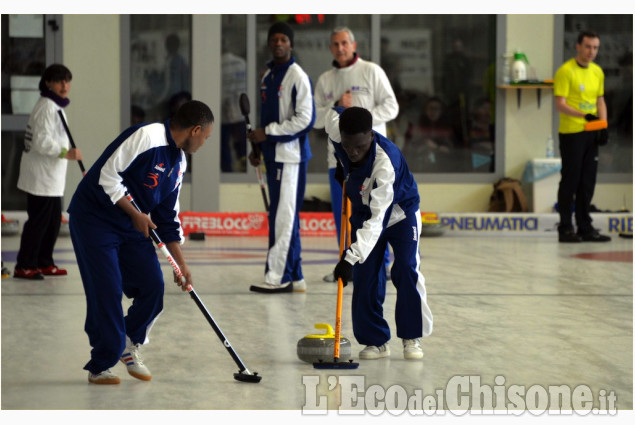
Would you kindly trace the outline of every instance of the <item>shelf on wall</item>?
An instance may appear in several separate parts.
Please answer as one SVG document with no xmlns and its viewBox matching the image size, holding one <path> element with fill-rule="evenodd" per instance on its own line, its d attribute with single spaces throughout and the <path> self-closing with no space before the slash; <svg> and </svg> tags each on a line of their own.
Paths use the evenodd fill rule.
<svg viewBox="0 0 635 425">
<path fill-rule="evenodd" d="M 541 97 L 541 89 L 553 89 L 553 84 L 545 83 L 521 83 L 519 84 L 506 84 L 498 85 L 498 88 L 503 89 L 517 89 L 517 104 L 519 109 L 521 105 L 521 96 L 522 90 L 527 89 L 536 89 L 537 93 L 537 105 L 540 109 Z"/>
</svg>

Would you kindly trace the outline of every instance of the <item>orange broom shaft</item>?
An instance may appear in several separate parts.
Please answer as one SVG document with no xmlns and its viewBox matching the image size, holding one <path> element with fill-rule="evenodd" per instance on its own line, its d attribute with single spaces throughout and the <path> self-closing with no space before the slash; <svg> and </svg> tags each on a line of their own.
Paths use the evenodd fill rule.
<svg viewBox="0 0 635 425">
<path fill-rule="evenodd" d="M 351 237 L 349 227 L 350 203 L 346 197 L 345 184 L 343 184 L 342 207 L 341 221 L 340 238 L 340 260 L 347 245 L 350 245 Z M 334 359 L 339 359 L 340 355 L 341 325 L 342 300 L 343 296 L 343 283 L 341 278 L 338 278 L 338 287 L 335 324 L 334 343 Z"/>
</svg>

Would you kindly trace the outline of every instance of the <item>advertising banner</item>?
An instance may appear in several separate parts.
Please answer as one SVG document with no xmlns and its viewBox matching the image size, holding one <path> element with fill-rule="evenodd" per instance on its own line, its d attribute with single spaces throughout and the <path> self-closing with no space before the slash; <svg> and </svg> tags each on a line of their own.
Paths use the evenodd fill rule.
<svg viewBox="0 0 635 425">
<path fill-rule="evenodd" d="M 263 212 L 230 212 L 220 213 L 184 212 L 179 215 L 185 237 L 194 231 L 204 233 L 208 236 L 268 236 L 268 221 L 267 214 Z M 300 236 L 335 236 L 335 225 L 332 213 L 328 212 L 300 212 Z"/>
</svg>

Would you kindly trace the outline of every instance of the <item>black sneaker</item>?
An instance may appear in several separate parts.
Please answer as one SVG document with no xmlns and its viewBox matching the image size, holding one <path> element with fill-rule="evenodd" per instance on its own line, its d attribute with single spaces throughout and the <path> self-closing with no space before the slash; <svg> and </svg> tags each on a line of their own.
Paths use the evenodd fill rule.
<svg viewBox="0 0 635 425">
<path fill-rule="evenodd" d="M 253 292 L 266 293 L 282 293 L 293 292 L 293 286 L 291 281 L 284 284 L 270 284 L 265 282 L 255 285 L 251 285 L 249 289 Z"/>
<path fill-rule="evenodd" d="M 571 230 L 570 230 L 560 233 L 559 234 L 559 242 L 562 243 L 577 243 L 582 242 L 582 238 L 574 232 Z"/>
<path fill-rule="evenodd" d="M 587 242 L 607 242 L 611 240 L 611 237 L 604 235 L 600 234 L 595 228 L 592 232 L 583 235 L 579 235 L 582 241 Z"/>
</svg>

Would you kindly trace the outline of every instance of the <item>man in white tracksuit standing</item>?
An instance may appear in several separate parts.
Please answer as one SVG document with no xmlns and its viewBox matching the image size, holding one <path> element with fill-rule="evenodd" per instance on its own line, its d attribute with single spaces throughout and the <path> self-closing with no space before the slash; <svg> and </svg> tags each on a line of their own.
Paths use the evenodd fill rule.
<svg viewBox="0 0 635 425">
<path fill-rule="evenodd" d="M 396 97 L 386 74 L 382 68 L 373 62 L 363 60 L 356 52 L 357 43 L 351 30 L 346 27 L 337 27 L 332 30 L 329 47 L 334 57 L 332 69 L 323 73 L 319 78 L 316 85 L 314 97 L 316 108 L 316 117 L 315 128 L 325 128 L 325 116 L 332 107 L 337 106 L 347 108 L 353 106 L 363 107 L 371 112 L 373 121 L 373 130 L 386 137 L 386 122 L 398 117 L 399 107 Z M 340 184 L 335 180 L 336 161 L 332 144 L 328 143 L 327 157 L 332 208 L 338 236 L 341 226 L 341 206 L 342 192 Z M 385 274 L 390 278 L 388 269 L 390 262 L 388 248 L 384 258 Z M 335 281 L 331 273 L 323 277 L 325 281 Z"/>
</svg>

